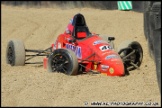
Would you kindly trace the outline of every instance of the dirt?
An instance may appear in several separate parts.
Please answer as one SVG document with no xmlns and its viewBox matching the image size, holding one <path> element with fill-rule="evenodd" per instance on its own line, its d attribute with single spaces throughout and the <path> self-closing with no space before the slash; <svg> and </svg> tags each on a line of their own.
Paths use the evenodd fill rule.
<svg viewBox="0 0 162 108">
<path fill-rule="evenodd" d="M 17 7 L 13 7 L 1 5 L 1 19 L 1 66 L 1 102 L 2 106 L 92 106 L 93 102 L 102 102 L 102 105 L 95 105 L 98 106 L 107 106 L 111 104 L 111 106 L 120 105 L 126 106 L 126 102 L 129 107 L 133 102 L 138 104 L 135 105 L 148 106 L 161 106 L 161 96 L 158 87 L 156 76 L 156 72 L 155 65 L 153 61 L 150 57 L 148 53 L 147 44 L 144 34 L 143 29 L 143 14 L 131 11 L 105 10 L 86 8 L 62 9 L 54 7 L 52 8 L 35 8 Z M 65 31 L 65 29 L 71 18 L 78 13 L 82 13 L 85 17 L 88 26 L 91 32 L 94 32 L 102 35 L 115 36 L 115 43 L 116 47 L 122 42 L 129 39 L 137 41 L 142 45 L 143 51 L 143 60 L 141 65 L 140 70 L 135 70 L 130 72 L 130 75 L 122 77 L 113 77 L 97 74 L 98 75 L 83 74 L 75 76 L 68 76 L 64 74 L 58 73 L 51 73 L 44 69 L 42 65 L 29 65 L 13 67 L 7 64 L 6 63 L 6 56 L 5 58 L 7 42 L 11 39 L 20 39 L 24 42 L 26 49 L 44 49 L 49 48 L 51 44 L 55 42 L 57 36 Z M 42 61 L 41 56 L 33 60 Z"/>
</svg>

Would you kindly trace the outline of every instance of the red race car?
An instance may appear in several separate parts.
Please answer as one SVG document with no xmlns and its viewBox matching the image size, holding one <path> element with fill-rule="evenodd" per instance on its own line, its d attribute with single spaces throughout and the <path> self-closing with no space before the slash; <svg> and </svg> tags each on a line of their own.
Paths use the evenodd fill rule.
<svg viewBox="0 0 162 108">
<path fill-rule="evenodd" d="M 51 72 L 60 72 L 64 73 L 68 75 L 75 75 L 80 73 L 78 72 L 91 73 L 97 74 L 99 73 L 104 74 L 110 76 L 121 76 L 126 75 L 127 72 L 131 70 L 138 69 L 141 64 L 143 56 L 143 51 L 141 45 L 136 41 L 124 41 L 119 47 L 118 51 L 115 51 L 113 42 L 115 38 L 113 37 L 108 37 L 107 41 L 103 40 L 98 34 L 92 33 L 90 32 L 88 27 L 87 27 L 85 19 L 83 15 L 79 13 L 78 13 L 71 19 L 64 33 L 59 35 L 56 40 L 54 44 L 53 44 L 48 48 L 44 50 L 37 50 L 25 49 L 23 42 L 19 40 L 10 40 L 8 43 L 6 57 L 8 65 L 9 64 L 12 66 L 21 66 L 27 64 L 36 64 L 43 63 L 44 68 Z M 36 56 L 45 56 L 43 60 L 43 62 L 26 62 Z M 35 52 L 38 54 L 32 55 L 26 55 L 27 52 Z"/>
</svg>

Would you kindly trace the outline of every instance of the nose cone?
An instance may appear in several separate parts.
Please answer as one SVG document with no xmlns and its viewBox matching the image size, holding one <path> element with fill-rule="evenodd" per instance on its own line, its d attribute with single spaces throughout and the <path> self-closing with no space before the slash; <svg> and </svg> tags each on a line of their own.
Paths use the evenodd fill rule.
<svg viewBox="0 0 162 108">
<path fill-rule="evenodd" d="M 121 76 L 125 74 L 124 70 L 124 66 L 122 61 L 120 60 L 113 60 L 115 61 L 111 61 L 111 63 L 109 69 L 108 68 L 107 75 L 110 76 Z"/>
<path fill-rule="evenodd" d="M 124 69 L 124 65 L 121 59 L 113 59 L 105 61 L 104 65 L 105 64 L 107 64 L 108 67 L 105 73 L 103 70 L 103 73 L 107 75 L 108 76 L 123 76 L 125 74 Z M 102 66 L 101 69 L 102 70 Z M 100 72 L 102 73 L 102 71 Z"/>
</svg>

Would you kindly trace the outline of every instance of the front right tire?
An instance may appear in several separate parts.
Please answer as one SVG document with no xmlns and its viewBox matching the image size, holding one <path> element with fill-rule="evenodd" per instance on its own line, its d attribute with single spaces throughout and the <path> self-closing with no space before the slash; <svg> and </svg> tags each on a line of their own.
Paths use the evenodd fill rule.
<svg viewBox="0 0 162 108">
<path fill-rule="evenodd" d="M 131 64 L 134 64 L 139 67 L 140 67 L 141 63 L 142 63 L 143 55 L 143 50 L 139 42 L 135 41 L 128 40 L 124 41 L 120 44 L 118 48 L 118 52 L 123 49 L 126 48 L 131 48 L 126 50 L 125 50 L 121 53 L 120 54 L 121 58 L 123 58 L 127 56 L 129 54 L 134 50 L 136 52 L 131 55 L 132 56 L 127 57 L 127 61 L 123 61 L 124 63 L 124 64 L 129 71 L 132 70 L 136 69 L 137 68 L 133 65 Z M 130 68 L 131 67 L 133 68 Z"/>
</svg>

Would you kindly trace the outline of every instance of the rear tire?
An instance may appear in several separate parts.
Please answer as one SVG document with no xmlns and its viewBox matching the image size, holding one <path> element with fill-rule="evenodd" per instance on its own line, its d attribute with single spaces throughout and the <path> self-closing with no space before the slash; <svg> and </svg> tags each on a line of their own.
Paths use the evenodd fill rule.
<svg viewBox="0 0 162 108">
<path fill-rule="evenodd" d="M 78 60 L 75 54 L 75 53 L 70 50 L 66 49 L 58 49 L 56 50 L 50 54 L 49 58 L 48 59 L 48 71 L 51 72 L 61 72 L 68 75 L 76 75 L 78 71 Z"/>
<path fill-rule="evenodd" d="M 10 40 L 8 43 L 6 53 L 6 60 L 7 64 L 10 64 L 12 66 L 21 66 L 25 65 L 25 48 L 23 42 L 20 40 L 19 40 L 13 39 L 15 40 Z"/>
<path fill-rule="evenodd" d="M 143 16 L 144 20 L 144 30 L 145 38 L 147 39 L 150 33 L 149 28 L 149 11 L 151 4 L 151 2 L 149 1 L 145 1 L 144 4 L 144 12 Z"/>
<path fill-rule="evenodd" d="M 145 4 L 146 8 L 147 8 L 147 12 L 144 12 L 144 16 L 145 16 L 144 22 L 146 22 L 149 24 L 145 25 L 144 26 L 144 31 L 145 33 L 146 31 L 145 36 L 147 36 L 147 41 L 149 52 L 151 57 L 154 61 L 156 65 L 156 72 L 159 88 L 161 94 L 161 2 L 159 1 L 155 1 L 149 2 L 147 1 L 146 3 L 150 4 L 148 5 Z"/>
</svg>

